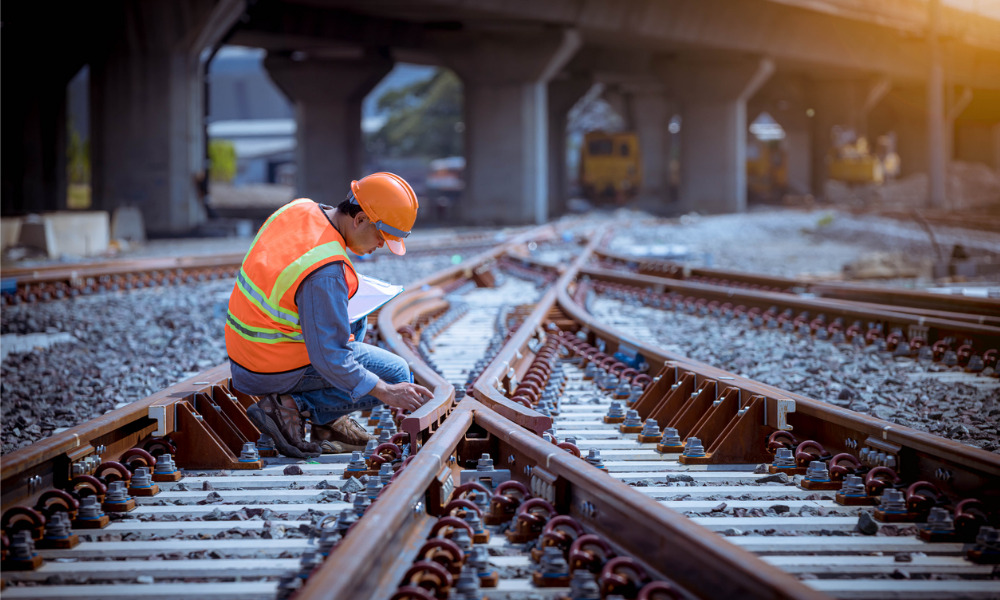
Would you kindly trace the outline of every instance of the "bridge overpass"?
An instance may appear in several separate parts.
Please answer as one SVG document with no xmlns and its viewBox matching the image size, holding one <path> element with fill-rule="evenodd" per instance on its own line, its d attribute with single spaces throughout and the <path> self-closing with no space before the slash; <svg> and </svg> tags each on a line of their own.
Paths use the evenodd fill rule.
<svg viewBox="0 0 1000 600">
<path fill-rule="evenodd" d="M 337 201 L 361 169 L 360 101 L 397 62 L 443 65 L 455 71 L 465 84 L 467 192 L 460 215 L 465 222 L 501 224 L 543 221 L 563 210 L 567 192 L 564 162 L 566 116 L 573 104 L 597 82 L 620 104 L 641 140 L 644 181 L 640 193 L 645 205 L 669 211 L 727 212 L 746 209 L 746 121 L 765 109 L 785 128 L 790 146 L 789 177 L 817 194 L 823 190 L 830 129 L 837 124 L 869 135 L 896 130 L 904 169 L 930 174 L 929 205 L 945 206 L 945 166 L 951 159 L 978 160 L 1000 169 L 1000 5 L 964 0 L 558 0 L 121 0 L 60 5 L 27 3 L 4 7 L 2 30 L 3 70 L 3 215 L 63 208 L 66 188 L 66 84 L 83 65 L 90 65 L 92 197 L 96 208 L 140 207 L 151 233 L 184 233 L 206 220 L 199 182 L 205 173 L 205 71 L 214 51 L 225 43 L 265 48 L 269 75 L 294 104 L 297 123 L 297 195 Z M 681 115 L 679 202 L 668 200 L 668 122 L 675 113 Z"/>
</svg>

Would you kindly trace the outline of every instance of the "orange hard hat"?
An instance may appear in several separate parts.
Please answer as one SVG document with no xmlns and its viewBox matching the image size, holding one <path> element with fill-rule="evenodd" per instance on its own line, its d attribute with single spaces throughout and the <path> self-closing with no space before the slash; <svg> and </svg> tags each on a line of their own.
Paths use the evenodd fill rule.
<svg viewBox="0 0 1000 600">
<path fill-rule="evenodd" d="M 404 255 L 406 250 L 404 240 L 410 233 L 418 213 L 418 203 L 416 195 L 410 185 L 400 176 L 387 172 L 377 172 L 351 183 L 352 194 L 356 202 L 370 219 L 384 238 L 391 252 L 397 255 Z"/>
</svg>

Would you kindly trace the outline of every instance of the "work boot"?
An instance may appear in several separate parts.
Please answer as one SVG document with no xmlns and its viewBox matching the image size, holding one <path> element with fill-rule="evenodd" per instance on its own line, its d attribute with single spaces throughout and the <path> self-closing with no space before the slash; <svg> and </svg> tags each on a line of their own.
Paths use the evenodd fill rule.
<svg viewBox="0 0 1000 600">
<path fill-rule="evenodd" d="M 303 424 L 297 407 L 290 396 L 280 396 L 276 394 L 270 394 L 247 409 L 247 415 L 257 428 L 262 432 L 271 436 L 278 451 L 285 456 L 297 458 L 310 458 L 318 456 L 322 451 L 319 445 L 303 441 Z"/>
<path fill-rule="evenodd" d="M 328 425 L 321 425 L 313 424 L 311 430 L 311 440 L 320 444 L 323 453 L 332 454 L 346 453 L 364 450 L 369 440 L 378 439 L 373 435 L 368 433 L 362 425 L 346 414 Z"/>
</svg>

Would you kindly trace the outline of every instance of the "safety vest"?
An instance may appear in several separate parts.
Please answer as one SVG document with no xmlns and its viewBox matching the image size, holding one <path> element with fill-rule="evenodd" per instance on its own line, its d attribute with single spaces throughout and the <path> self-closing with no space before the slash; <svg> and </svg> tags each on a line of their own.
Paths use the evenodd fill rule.
<svg viewBox="0 0 1000 600">
<path fill-rule="evenodd" d="M 305 367 L 310 363 L 305 345 L 296 302 L 296 292 L 304 279 L 317 269 L 335 262 L 343 262 L 349 297 L 357 293 L 358 277 L 345 251 L 346 243 L 317 203 L 308 199 L 298 199 L 284 206 L 271 215 L 258 232 L 243 262 L 230 298 L 225 333 L 226 347 L 230 360 L 248 370 L 260 373 L 280 373 Z"/>
</svg>

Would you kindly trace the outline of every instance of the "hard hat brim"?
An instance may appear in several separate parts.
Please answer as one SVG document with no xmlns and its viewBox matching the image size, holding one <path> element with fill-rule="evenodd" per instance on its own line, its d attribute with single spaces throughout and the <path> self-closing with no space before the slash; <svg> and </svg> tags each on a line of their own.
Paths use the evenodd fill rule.
<svg viewBox="0 0 1000 600">
<path fill-rule="evenodd" d="M 393 254 L 401 256 L 405 255 L 406 251 L 405 244 L 402 240 L 392 239 L 386 238 L 385 241 L 386 246 Z"/>
</svg>

